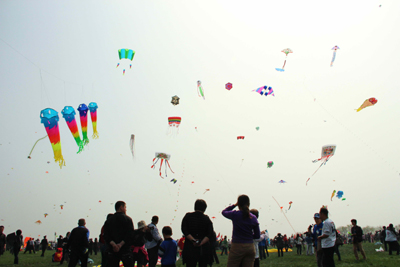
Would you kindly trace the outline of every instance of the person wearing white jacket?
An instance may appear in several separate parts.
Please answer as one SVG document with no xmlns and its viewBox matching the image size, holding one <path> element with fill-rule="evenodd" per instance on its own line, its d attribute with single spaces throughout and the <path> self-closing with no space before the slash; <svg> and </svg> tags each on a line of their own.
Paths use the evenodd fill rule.
<svg viewBox="0 0 400 267">
<path fill-rule="evenodd" d="M 400 251 L 398 240 L 397 242 L 397 237 L 396 232 L 393 226 L 393 224 L 390 224 L 386 230 L 386 236 L 385 240 L 389 246 L 389 255 L 392 255 L 392 250 L 397 250 L 397 254 L 398 256 Z"/>
</svg>

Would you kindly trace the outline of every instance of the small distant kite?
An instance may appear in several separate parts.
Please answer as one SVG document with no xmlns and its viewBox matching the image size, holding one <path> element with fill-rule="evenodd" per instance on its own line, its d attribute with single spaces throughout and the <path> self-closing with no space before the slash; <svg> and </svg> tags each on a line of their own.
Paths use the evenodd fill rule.
<svg viewBox="0 0 400 267">
<path fill-rule="evenodd" d="M 288 209 L 289 211 L 293 202 L 291 201 L 289 203 L 289 207 Z"/>
<path fill-rule="evenodd" d="M 127 59 L 131 61 L 132 61 L 135 54 L 135 51 L 134 51 L 130 49 L 122 49 L 118 50 L 118 52 L 120 61 L 122 59 Z M 119 67 L 120 63 L 118 63 L 117 65 L 117 69 Z M 123 74 L 125 74 L 125 69 L 123 69 Z M 130 69 L 132 67 L 131 63 L 130 65 Z"/>
<path fill-rule="evenodd" d="M 245 136 L 237 136 L 237 140 L 244 140 Z"/>
<path fill-rule="evenodd" d="M 331 197 L 331 202 L 332 200 L 332 198 L 335 196 L 336 190 L 333 190 Z"/>
<path fill-rule="evenodd" d="M 336 52 L 339 48 L 340 49 L 338 46 L 335 46 L 331 49 L 334 50 L 333 53 L 333 55 L 330 66 L 332 67 L 333 65 L 334 60 L 335 62 Z"/>
<path fill-rule="evenodd" d="M 316 171 L 312 174 L 310 178 L 307 179 L 306 184 L 307 186 L 307 184 L 310 179 L 321 167 L 327 163 L 330 158 L 334 155 L 336 149 L 336 145 L 327 145 L 322 147 L 321 156 L 321 158 L 320 158 L 311 162 L 315 163 L 319 161 L 322 161 L 321 165 L 318 167 Z"/>
<path fill-rule="evenodd" d="M 197 83 L 197 87 L 198 95 L 199 97 L 203 97 L 203 98 L 205 101 L 204 90 L 203 88 L 200 80 L 198 80 Z"/>
<path fill-rule="evenodd" d="M 41 220 L 37 220 L 35 223 L 40 225 L 42 223 Z"/>
<path fill-rule="evenodd" d="M 282 184 L 287 182 L 283 180 L 280 180 L 278 183 Z"/>
<path fill-rule="evenodd" d="M 265 86 L 261 86 L 263 87 L 260 87 L 254 90 L 251 91 L 255 92 L 254 91 L 260 94 L 260 95 L 264 95 L 266 96 L 270 95 L 275 96 L 272 87 Z"/>
<path fill-rule="evenodd" d="M 285 48 L 287 49 L 283 49 L 281 52 L 285 53 L 286 55 L 284 63 L 282 68 L 276 68 L 277 71 L 283 72 L 284 70 L 284 68 L 286 63 L 287 57 L 289 53 L 293 53 L 293 51 L 289 48 Z"/>
<path fill-rule="evenodd" d="M 134 156 L 134 151 L 135 145 L 134 147 L 135 141 L 135 136 L 136 135 L 132 134 L 130 140 L 130 148 L 132 155 L 133 158 Z"/>
<path fill-rule="evenodd" d="M 171 179 L 170 183 L 171 182 L 173 182 L 175 185 L 177 181 L 177 179 Z"/>
<path fill-rule="evenodd" d="M 156 152 L 155 154 L 155 158 L 153 160 L 153 165 L 150 167 L 152 168 L 156 167 L 155 166 L 161 158 L 161 165 L 160 163 L 159 173 L 160 177 L 164 179 L 161 174 L 161 169 L 164 161 L 164 159 L 166 163 L 165 166 L 165 175 L 167 178 L 167 165 L 173 174 L 174 173 L 171 168 L 169 162 L 168 162 L 171 156 L 169 154 Z"/>
<path fill-rule="evenodd" d="M 42 110 L 40 114 L 41 119 L 41 123 L 43 123 L 52 146 L 54 155 L 55 162 L 58 162 L 60 167 L 65 166 L 65 162 L 62 153 L 61 147 L 60 134 L 58 124 L 59 119 L 58 112 L 53 109 L 49 108 Z"/>
<path fill-rule="evenodd" d="M 375 105 L 377 103 L 377 99 L 375 98 L 370 98 L 366 100 L 365 100 L 363 104 L 356 110 L 358 112 L 367 107 Z"/>
<path fill-rule="evenodd" d="M 48 215 L 48 213 L 44 213 L 44 214 L 45 219 Z"/>
<path fill-rule="evenodd" d="M 338 191 L 336 195 L 337 198 L 340 199 L 342 198 L 344 193 L 342 192 L 344 191 Z"/>
<path fill-rule="evenodd" d="M 346 198 L 342 198 L 342 201 L 346 200 Z"/>
<path fill-rule="evenodd" d="M 173 134 L 178 134 L 179 132 L 179 127 L 181 123 L 181 117 L 168 117 L 168 123 L 169 125 L 167 133 L 168 134 L 172 133 Z"/>
<path fill-rule="evenodd" d="M 179 100 L 180 98 L 176 95 L 172 97 L 171 103 L 175 106 L 179 104 Z"/>
<path fill-rule="evenodd" d="M 205 192 L 202 194 L 204 194 L 209 191 L 211 190 L 209 189 L 205 189 Z"/>
<path fill-rule="evenodd" d="M 63 209 L 63 206 L 65 205 L 60 205 L 61 209 Z"/>
<path fill-rule="evenodd" d="M 259 131 L 260 127 L 257 126 L 255 129 L 258 131 Z"/>
<path fill-rule="evenodd" d="M 269 161 L 267 164 L 267 168 L 271 168 L 274 164 L 274 162 L 273 161 Z"/>
<path fill-rule="evenodd" d="M 231 90 L 233 86 L 232 87 L 232 83 L 227 83 L 225 86 L 225 87 L 227 90 Z"/>
</svg>

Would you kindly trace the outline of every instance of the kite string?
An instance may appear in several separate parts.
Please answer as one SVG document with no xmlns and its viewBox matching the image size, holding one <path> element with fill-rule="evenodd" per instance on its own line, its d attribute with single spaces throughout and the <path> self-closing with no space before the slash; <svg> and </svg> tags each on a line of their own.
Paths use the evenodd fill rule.
<svg viewBox="0 0 400 267">
<path fill-rule="evenodd" d="M 295 234 L 296 232 L 292 225 L 285 214 L 282 210 L 281 208 L 281 211 L 284 216 L 294 232 Z M 277 204 L 280 209 L 281 207 L 277 200 L 272 196 L 272 197 L 275 201 Z"/>
</svg>

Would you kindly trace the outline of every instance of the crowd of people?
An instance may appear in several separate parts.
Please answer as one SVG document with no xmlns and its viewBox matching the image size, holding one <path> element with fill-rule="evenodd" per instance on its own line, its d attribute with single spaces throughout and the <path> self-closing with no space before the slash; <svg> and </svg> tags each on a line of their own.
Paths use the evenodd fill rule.
<svg viewBox="0 0 400 267">
<path fill-rule="evenodd" d="M 183 235 L 178 241 L 172 238 L 173 233 L 171 227 L 165 225 L 160 233 L 157 226 L 159 220 L 158 216 L 153 216 L 149 225 L 143 220 L 138 222 L 135 229 L 132 219 L 126 215 L 127 207 L 125 202 L 119 200 L 115 205 L 115 213 L 108 215 L 99 235 L 99 239 L 91 240 L 89 230 L 86 226 L 86 219 L 78 219 L 78 226 L 64 236 L 59 236 L 56 245 L 56 251 L 53 255 L 53 261 L 62 263 L 67 261 L 69 266 L 75 266 L 79 263 L 83 267 L 87 266 L 89 255 L 101 252 L 102 258 L 101 266 L 108 267 L 118 267 L 121 260 L 126 267 L 134 267 L 136 262 L 138 267 L 155 267 L 159 258 L 163 267 L 175 267 L 178 252 L 182 258 L 182 262 L 188 267 L 211 267 L 214 262 L 220 264 L 216 250 L 221 249 L 219 256 L 228 255 L 227 267 L 259 267 L 260 261 L 269 257 L 268 246 L 276 248 L 278 257 L 283 257 L 285 252 L 296 248 L 297 255 L 302 255 L 303 251 L 308 256 L 315 255 L 317 267 L 326 267 L 335 266 L 334 257 L 335 252 L 340 262 L 341 258 L 339 247 L 344 244 L 352 244 L 355 258 L 359 259 L 359 252 L 366 260 L 366 255 L 363 248 L 363 242 L 374 242 L 379 240 L 390 256 L 395 250 L 399 256 L 400 248 L 398 241 L 399 235 L 391 224 L 380 231 L 364 234 L 356 219 L 351 220 L 352 227 L 349 233 L 342 234 L 337 231 L 335 224 L 330 218 L 326 207 L 322 207 L 313 217 L 315 223 L 309 226 L 306 232 L 289 236 L 279 233 L 273 238 L 269 237 L 268 231 L 260 231 L 258 220 L 259 211 L 255 209 L 250 209 L 250 198 L 246 195 L 240 195 L 237 200 L 236 204 L 226 207 L 222 212 L 223 216 L 232 221 L 233 228 L 231 240 L 225 236 L 217 237 L 211 220 L 205 213 L 207 206 L 206 202 L 201 199 L 196 200 L 193 212 L 187 212 L 182 221 L 181 228 Z M 18 256 L 24 243 L 21 229 L 6 236 L 4 232 L 4 226 L 0 226 L 0 257 L 8 249 L 14 256 L 14 263 L 19 264 Z M 43 256 L 51 244 L 44 235 L 42 240 L 27 239 L 24 253 L 35 253 L 41 249 Z"/>
</svg>

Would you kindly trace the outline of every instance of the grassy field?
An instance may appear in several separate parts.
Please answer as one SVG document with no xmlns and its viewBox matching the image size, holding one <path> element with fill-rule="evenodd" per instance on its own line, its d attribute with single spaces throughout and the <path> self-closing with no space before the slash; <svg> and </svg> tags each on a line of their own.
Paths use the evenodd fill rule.
<svg viewBox="0 0 400 267">
<path fill-rule="evenodd" d="M 352 245 L 345 245 L 339 248 L 340 250 L 342 261 L 338 261 L 335 254 L 335 262 L 336 266 L 365 266 L 396 267 L 400 266 L 400 256 L 395 255 L 389 256 L 387 252 L 375 252 L 375 248 L 380 248 L 369 243 L 363 245 L 367 256 L 367 260 L 356 261 L 352 249 Z M 265 260 L 260 260 L 260 266 L 283 266 L 288 267 L 293 266 L 297 267 L 316 266 L 315 256 L 298 255 L 294 252 L 289 252 L 284 254 L 284 257 L 278 258 L 277 253 L 270 253 L 270 257 Z M 19 266 L 59 266 L 59 263 L 51 263 L 51 257 L 54 251 L 47 251 L 45 257 L 41 258 L 39 253 L 33 254 L 20 254 L 19 259 Z M 0 256 L 0 266 L 13 266 L 13 257 L 8 251 L 2 256 Z M 89 257 L 94 260 L 94 264 L 87 266 L 97 266 L 101 264 L 101 256 L 99 252 L 97 256 L 93 255 Z M 220 261 L 219 265 L 214 264 L 214 267 L 221 267 L 226 266 L 228 256 L 219 256 Z M 181 259 L 177 263 L 177 267 L 182 266 Z M 68 266 L 68 263 L 64 262 L 63 266 Z"/>
</svg>

